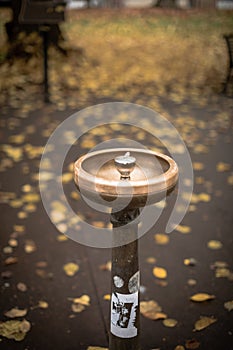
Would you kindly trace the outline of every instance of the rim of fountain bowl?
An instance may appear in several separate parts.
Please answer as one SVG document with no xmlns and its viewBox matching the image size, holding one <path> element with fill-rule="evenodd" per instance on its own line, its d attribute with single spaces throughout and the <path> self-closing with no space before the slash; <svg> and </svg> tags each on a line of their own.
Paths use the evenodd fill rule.
<svg viewBox="0 0 233 350">
<path fill-rule="evenodd" d="M 85 160 L 94 156 L 102 154 L 118 152 L 127 152 L 143 153 L 148 154 L 155 156 L 164 160 L 168 163 L 169 167 L 167 171 L 153 179 L 131 181 L 132 187 L 137 189 L 145 187 L 148 190 L 145 192 L 138 193 L 138 191 L 133 191 L 135 197 L 145 196 L 149 197 L 161 192 L 168 191 L 176 185 L 178 178 L 178 167 L 175 161 L 170 157 L 164 154 L 150 150 L 146 150 L 138 148 L 111 148 L 113 149 L 102 150 L 90 152 L 80 157 L 74 164 L 74 174 L 75 182 L 80 191 L 84 190 L 90 192 L 94 191 L 94 193 L 108 197 L 114 197 L 114 195 L 109 192 L 103 191 L 97 191 L 96 186 L 98 185 L 102 187 L 111 188 L 125 189 L 127 183 L 125 181 L 117 180 L 111 180 L 111 183 L 109 185 L 109 180 L 99 179 L 94 175 L 87 172 L 83 169 L 82 164 Z M 131 193 L 121 194 L 119 195 L 123 198 L 133 194 Z M 79 179 L 83 180 L 82 186 L 79 186 Z"/>
</svg>

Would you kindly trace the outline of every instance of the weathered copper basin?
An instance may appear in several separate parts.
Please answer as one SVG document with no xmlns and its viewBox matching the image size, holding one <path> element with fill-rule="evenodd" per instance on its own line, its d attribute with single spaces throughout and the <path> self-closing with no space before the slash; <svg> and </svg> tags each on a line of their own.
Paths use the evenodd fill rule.
<svg viewBox="0 0 233 350">
<path fill-rule="evenodd" d="M 149 203 L 154 203 L 174 188 L 178 178 L 178 168 L 174 160 L 166 155 L 143 149 L 135 149 L 115 148 L 91 152 L 83 156 L 76 161 L 74 167 L 74 174 L 75 182 L 80 192 L 89 199 L 97 203 L 107 205 L 112 208 L 127 203 L 131 207 L 142 207 Z M 129 173 L 126 172 L 118 167 L 125 167 Z"/>
</svg>

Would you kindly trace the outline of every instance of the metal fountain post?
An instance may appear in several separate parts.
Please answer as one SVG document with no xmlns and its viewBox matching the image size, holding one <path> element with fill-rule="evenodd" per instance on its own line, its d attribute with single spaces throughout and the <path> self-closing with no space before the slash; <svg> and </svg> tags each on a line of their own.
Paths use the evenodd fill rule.
<svg viewBox="0 0 233 350">
<path fill-rule="evenodd" d="M 137 218 L 140 212 L 138 208 L 130 208 L 130 206 L 119 211 L 113 210 L 111 216 L 111 222 L 113 226 L 113 238 L 114 242 L 112 250 L 112 271 L 111 275 L 112 285 L 110 324 L 109 350 L 140 350 L 139 333 L 140 326 L 139 317 L 140 313 L 139 294 L 139 279 L 138 248 L 138 225 Z M 115 157 L 115 165 L 121 176 L 121 181 L 130 181 L 130 173 L 135 168 L 136 159 L 128 152 L 123 156 Z M 118 243 L 124 242 L 124 236 L 131 242 L 123 245 Z"/>
</svg>

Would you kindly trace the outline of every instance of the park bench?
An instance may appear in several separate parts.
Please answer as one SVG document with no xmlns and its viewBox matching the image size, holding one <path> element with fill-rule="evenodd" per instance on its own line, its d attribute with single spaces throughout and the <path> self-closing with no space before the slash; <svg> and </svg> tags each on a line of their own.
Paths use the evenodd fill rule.
<svg viewBox="0 0 233 350">
<path fill-rule="evenodd" d="M 228 87 L 228 86 L 232 79 L 233 67 L 233 33 L 231 33 L 223 36 L 226 42 L 229 58 L 229 63 L 228 67 L 227 78 L 224 87 L 224 91 L 226 94 Z"/>
<path fill-rule="evenodd" d="M 7 7 L 5 8 L 11 7 L 11 0 L 0 0 L 0 7 Z"/>
<path fill-rule="evenodd" d="M 43 40 L 43 50 L 44 82 L 44 98 L 47 103 L 49 100 L 48 67 L 48 46 L 51 41 L 63 54 L 65 50 L 59 46 L 59 41 L 64 39 L 63 38 L 58 24 L 65 20 L 65 12 L 66 2 L 59 0 L 1 0 L 0 2 L 2 7 L 11 7 L 13 14 L 13 18 L 11 22 L 6 23 L 6 29 L 9 42 L 14 42 L 18 34 L 23 31 L 30 34 L 33 31 L 38 31 Z"/>
</svg>

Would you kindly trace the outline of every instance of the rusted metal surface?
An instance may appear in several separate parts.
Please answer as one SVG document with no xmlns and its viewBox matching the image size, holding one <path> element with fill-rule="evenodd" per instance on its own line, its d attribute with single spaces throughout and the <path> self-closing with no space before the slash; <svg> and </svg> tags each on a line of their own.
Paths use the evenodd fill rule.
<svg viewBox="0 0 233 350">
<path fill-rule="evenodd" d="M 173 188 L 177 181 L 178 175 L 178 169 L 176 164 L 173 159 L 165 155 L 150 151 L 141 149 L 121 149 L 112 149 L 101 151 L 91 152 L 77 160 L 74 167 L 74 174 L 76 185 L 81 188 L 82 193 L 96 202 L 100 203 L 102 197 L 104 201 L 108 201 L 110 207 L 114 204 L 113 200 L 118 199 L 117 205 L 119 205 L 119 201 L 129 203 L 131 207 L 143 207 L 147 203 L 152 203 L 157 201 L 160 195 L 164 196 L 169 189 Z M 130 182 L 120 181 L 121 177 L 115 165 L 114 158 L 125 154 L 126 152 L 130 152 L 132 156 L 136 158 L 136 163 L 134 168 L 130 175 Z"/>
</svg>

